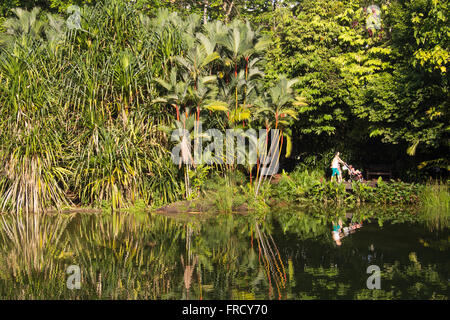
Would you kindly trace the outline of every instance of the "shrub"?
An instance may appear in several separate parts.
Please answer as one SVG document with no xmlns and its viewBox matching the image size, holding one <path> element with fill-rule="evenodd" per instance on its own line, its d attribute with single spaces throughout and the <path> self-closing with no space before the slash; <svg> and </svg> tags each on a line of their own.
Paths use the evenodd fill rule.
<svg viewBox="0 0 450 320">
<path fill-rule="evenodd" d="M 315 186 L 319 185 L 323 179 L 323 172 L 319 170 L 312 170 L 312 171 L 298 167 L 294 171 L 288 174 L 284 171 L 282 172 L 282 176 L 279 182 L 273 189 L 272 195 L 278 199 L 288 201 L 300 201 L 305 198 L 306 194 Z"/>
</svg>

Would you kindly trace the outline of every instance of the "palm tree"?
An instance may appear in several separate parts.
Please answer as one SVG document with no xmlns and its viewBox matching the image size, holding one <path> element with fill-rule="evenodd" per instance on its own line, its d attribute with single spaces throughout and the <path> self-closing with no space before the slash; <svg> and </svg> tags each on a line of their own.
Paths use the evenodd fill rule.
<svg viewBox="0 0 450 320">
<path fill-rule="evenodd" d="M 289 79 L 282 75 L 274 87 L 269 88 L 268 93 L 266 93 L 261 101 L 261 107 L 257 113 L 262 114 L 269 120 L 269 127 L 273 127 L 275 129 L 285 126 L 289 124 L 284 118 L 288 116 L 295 119 L 297 112 L 291 107 L 294 105 L 298 105 L 302 102 L 302 98 L 297 98 L 294 94 L 293 85 L 298 82 L 298 79 Z"/>
<path fill-rule="evenodd" d="M 286 134 L 292 119 L 296 119 L 297 111 L 292 107 L 306 105 L 304 98 L 295 96 L 293 86 L 299 80 L 295 79 L 289 79 L 284 76 L 281 76 L 275 86 L 271 87 L 260 99 L 260 108 L 255 112 L 255 116 L 261 119 L 265 125 L 266 129 L 266 136 L 259 143 L 259 151 L 261 152 L 258 159 L 262 156 L 262 160 L 265 165 L 269 159 L 270 161 L 269 166 L 265 168 L 271 168 L 278 165 L 280 153 L 283 143 L 283 136 L 286 136 L 289 146 L 286 151 L 290 151 L 290 136 Z M 257 196 L 264 175 L 260 174 L 260 164 L 258 164 L 257 179 L 257 184 L 255 190 Z M 268 153 L 266 152 L 268 144 L 268 137 L 271 129 L 275 129 L 272 137 L 271 148 Z M 270 159 L 266 158 L 270 155 Z"/>
<path fill-rule="evenodd" d="M 165 96 L 159 97 L 153 100 L 153 103 L 167 103 L 174 107 L 176 111 L 176 117 L 177 121 L 180 121 L 180 107 L 187 103 L 188 95 L 188 84 L 189 78 L 187 81 L 183 81 L 177 80 L 178 72 L 177 68 L 175 67 L 170 71 L 170 75 L 168 81 L 161 78 L 155 78 L 155 81 L 167 90 L 167 94 Z"/>
<path fill-rule="evenodd" d="M 221 46 L 221 54 L 225 67 L 231 67 L 234 77 L 225 77 L 224 82 L 224 86 L 232 86 L 234 93 L 234 114 L 240 113 L 238 109 L 242 102 L 244 110 L 247 102 L 247 91 L 251 91 L 255 86 L 253 79 L 263 74 L 257 68 L 258 58 L 251 59 L 252 56 L 261 53 L 268 42 L 264 38 L 260 38 L 254 30 L 250 26 L 249 22 L 244 23 L 238 20 L 234 20 L 228 28 L 228 32 L 225 33 L 220 27 L 215 27 L 221 31 L 215 33 L 217 37 L 217 41 Z"/>
</svg>

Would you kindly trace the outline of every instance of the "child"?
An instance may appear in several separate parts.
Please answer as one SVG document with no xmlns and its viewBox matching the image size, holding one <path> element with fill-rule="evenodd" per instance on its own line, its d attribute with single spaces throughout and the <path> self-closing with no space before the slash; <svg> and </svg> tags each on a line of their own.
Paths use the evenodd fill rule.
<svg viewBox="0 0 450 320">
<path fill-rule="evenodd" d="M 362 178 L 362 174 L 361 171 L 354 169 L 352 165 L 349 165 L 349 174 L 352 175 L 356 176 L 361 183 L 363 176 Z"/>
</svg>

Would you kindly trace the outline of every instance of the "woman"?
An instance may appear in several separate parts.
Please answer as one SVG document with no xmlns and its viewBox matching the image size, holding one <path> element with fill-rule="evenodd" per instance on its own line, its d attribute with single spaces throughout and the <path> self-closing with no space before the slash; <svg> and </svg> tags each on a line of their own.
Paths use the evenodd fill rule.
<svg viewBox="0 0 450 320">
<path fill-rule="evenodd" d="M 337 175 L 338 182 L 341 183 L 342 181 L 342 176 L 339 163 L 345 164 L 344 163 L 340 158 L 339 156 L 340 154 L 341 153 L 337 152 L 334 157 L 331 164 L 332 172 L 331 180 L 334 176 L 335 175 Z"/>
</svg>

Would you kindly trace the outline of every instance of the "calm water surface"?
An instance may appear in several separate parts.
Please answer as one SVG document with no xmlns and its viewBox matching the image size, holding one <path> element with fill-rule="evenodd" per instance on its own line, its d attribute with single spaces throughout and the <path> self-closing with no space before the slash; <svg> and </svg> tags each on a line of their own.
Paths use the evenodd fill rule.
<svg viewBox="0 0 450 320">
<path fill-rule="evenodd" d="M 321 214 L 306 213 L 291 209 L 270 213 L 264 220 L 256 215 L 220 214 L 209 215 L 189 214 L 173 217 L 154 214 L 139 214 L 95 215 L 77 214 L 69 217 L 52 219 L 70 219 L 57 243 L 49 244 L 43 249 L 46 268 L 27 271 L 27 265 L 3 239 L 2 248 L 2 266 L 0 270 L 0 294 L 2 299 L 26 298 L 30 299 L 448 299 L 450 272 L 449 245 L 450 231 L 432 231 L 423 224 L 406 219 L 393 219 L 382 223 L 373 219 L 366 219 L 361 228 L 343 238 L 341 246 L 337 246 L 331 235 L 333 218 L 326 218 Z M 68 290 L 66 269 L 70 265 L 80 266 L 80 289 Z M 381 273 L 379 290 L 369 290 L 366 283 L 369 276 L 366 269 L 372 265 L 379 266 Z M 344 227 L 352 222 L 343 215 Z"/>
</svg>

